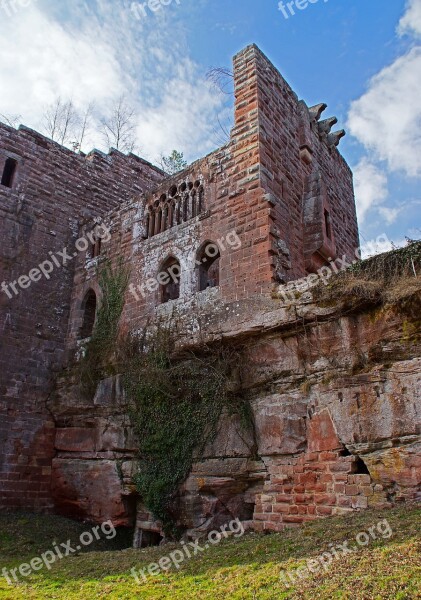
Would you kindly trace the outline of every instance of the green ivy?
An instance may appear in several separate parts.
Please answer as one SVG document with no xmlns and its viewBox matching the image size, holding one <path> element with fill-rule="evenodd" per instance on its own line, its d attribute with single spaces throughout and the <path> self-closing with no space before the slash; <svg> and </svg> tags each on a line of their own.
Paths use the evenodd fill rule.
<svg viewBox="0 0 421 600">
<path fill-rule="evenodd" d="M 113 267 L 109 261 L 102 265 L 98 273 L 98 279 L 102 292 L 102 301 L 98 309 L 94 329 L 90 340 L 87 345 L 84 357 L 80 364 L 80 377 L 83 390 L 90 395 L 94 394 L 100 380 L 114 373 L 112 366 L 112 358 L 117 346 L 118 328 L 119 322 L 124 306 L 125 293 L 129 282 L 130 273 L 121 260 Z"/>
<path fill-rule="evenodd" d="M 194 461 L 200 459 L 207 444 L 215 439 L 220 418 L 224 411 L 239 416 L 242 427 L 254 431 L 253 413 L 249 401 L 238 392 L 241 360 L 239 352 L 222 346 L 202 349 L 201 353 L 176 354 L 176 335 L 174 329 L 159 327 L 153 334 L 147 328 L 142 335 L 125 340 L 118 336 L 118 326 L 124 305 L 124 299 L 129 280 L 129 270 L 120 262 L 114 268 L 107 262 L 99 273 L 99 282 L 103 295 L 92 337 L 88 343 L 84 357 L 79 365 L 82 389 L 92 397 L 101 379 L 118 373 L 122 375 L 132 424 L 138 441 L 139 470 L 135 478 L 137 489 L 145 505 L 162 524 L 167 536 L 175 538 L 177 534 L 174 502 L 178 488 L 190 472 Z"/>
<path fill-rule="evenodd" d="M 201 354 L 191 354 L 173 359 L 175 342 L 170 332 L 161 328 L 152 339 L 146 334 L 132 353 L 124 379 L 125 388 L 131 403 L 130 414 L 139 445 L 139 471 L 134 481 L 145 505 L 162 524 L 167 536 L 177 537 L 174 500 L 178 487 L 187 477 L 194 461 L 202 456 L 205 446 L 215 438 L 220 418 L 225 408 L 231 414 L 239 414 L 244 427 L 253 427 L 252 412 L 249 403 L 231 390 L 232 374 L 238 366 L 238 353 L 222 348 Z"/>
</svg>

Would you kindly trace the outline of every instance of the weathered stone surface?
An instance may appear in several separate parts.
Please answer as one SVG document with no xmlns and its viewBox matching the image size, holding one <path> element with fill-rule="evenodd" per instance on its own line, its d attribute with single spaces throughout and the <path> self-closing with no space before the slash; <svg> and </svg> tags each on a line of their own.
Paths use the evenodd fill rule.
<svg viewBox="0 0 421 600">
<path fill-rule="evenodd" d="M 421 483 L 420 479 L 421 459 L 421 437 L 418 442 L 405 446 L 380 450 L 364 455 L 364 459 L 369 469 L 374 481 L 378 482 L 385 486 L 396 483 L 404 496 L 407 488 L 418 489 L 418 496 L 421 496 Z M 397 490 L 391 490 L 391 494 L 396 494 Z"/>
<path fill-rule="evenodd" d="M 339 439 L 331 416 L 328 410 L 324 409 L 319 413 L 313 416 L 309 423 L 308 430 L 308 451 L 311 452 L 334 451 L 341 448 L 341 443 Z"/>
<path fill-rule="evenodd" d="M 418 346 L 409 347 L 396 333 L 402 326 L 403 316 L 391 308 L 375 318 L 364 312 L 356 316 L 345 316 L 331 308 L 328 323 L 321 320 L 317 307 L 297 304 L 297 310 L 308 307 L 305 327 L 295 323 L 292 333 L 290 316 L 281 306 L 278 310 L 277 330 L 268 332 L 243 329 L 251 341 L 246 350 L 247 374 L 242 385 L 251 400 L 255 418 L 255 439 L 242 431 L 236 418 L 224 415 L 220 422 L 218 438 L 207 449 L 201 461 L 194 464 L 192 472 L 179 491 L 178 502 L 179 519 L 188 537 L 194 538 L 238 516 L 256 530 L 277 530 L 309 520 L 366 508 L 392 506 L 395 502 L 419 500 L 421 482 L 419 421 L 421 372 Z M 124 466 L 120 493 L 122 498 L 135 491 L 129 485 L 134 469 L 131 459 L 135 453 L 135 443 L 124 449 L 121 435 L 126 425 L 124 404 L 104 403 L 94 420 L 101 439 L 111 442 L 100 446 L 109 449 Z M 380 330 L 384 346 L 394 344 L 398 358 L 393 364 L 365 360 L 357 369 L 354 356 L 370 354 L 370 343 L 378 345 Z M 85 406 L 62 388 L 59 404 L 54 406 L 58 415 L 62 404 L 79 428 Z M 159 526 L 143 507 L 137 522 L 138 530 L 159 531 Z M 69 474 L 85 456 L 76 449 L 68 464 Z M 110 458 L 98 452 L 90 457 L 105 460 Z M 270 318 L 274 323 L 277 309 L 273 307 Z M 285 348 L 296 354 L 287 357 Z M 72 402 L 76 412 L 70 413 Z"/>
<path fill-rule="evenodd" d="M 129 525 L 133 516 L 128 513 L 122 494 L 122 487 L 115 461 L 100 460 L 92 461 L 64 459 L 57 458 L 53 460 L 52 479 L 56 510 L 63 515 L 81 519 L 91 520 L 100 523 L 111 519 L 116 526 Z"/>
<path fill-rule="evenodd" d="M 330 387 L 329 391 L 322 394 L 320 403 L 330 405 L 342 442 L 351 445 L 362 441 L 358 433 L 360 428 L 364 433 L 364 443 L 375 443 L 384 440 L 392 440 L 403 435 L 419 435 L 421 431 L 421 416 L 419 412 L 421 359 L 417 357 L 407 361 L 400 361 L 386 369 L 381 365 L 370 372 L 358 374 L 351 378 L 337 379 Z M 338 402 L 338 394 L 342 395 Z"/>
<path fill-rule="evenodd" d="M 298 394 L 290 396 L 284 395 L 275 395 L 259 399 L 254 408 L 256 433 L 258 446 L 258 455 L 263 456 L 268 456 L 280 454 L 294 454 L 305 449 L 307 442 L 306 427 L 307 403 L 302 401 Z"/>
<path fill-rule="evenodd" d="M 96 450 L 96 431 L 91 429 L 76 427 L 56 430 L 55 448 L 60 451 L 76 452 L 92 452 Z"/>
<path fill-rule="evenodd" d="M 222 416 L 218 428 L 218 432 L 214 441 L 205 448 L 202 458 L 205 459 L 217 457 L 223 458 L 240 457 L 248 457 L 252 451 L 255 443 L 253 437 L 252 432 L 243 430 L 238 416 L 225 413 Z"/>
</svg>

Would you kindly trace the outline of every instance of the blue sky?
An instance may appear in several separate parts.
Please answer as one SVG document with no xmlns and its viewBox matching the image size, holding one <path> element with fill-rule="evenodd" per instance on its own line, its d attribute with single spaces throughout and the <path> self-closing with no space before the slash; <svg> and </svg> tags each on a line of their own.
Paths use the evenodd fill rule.
<svg viewBox="0 0 421 600">
<path fill-rule="evenodd" d="M 212 66 L 231 66 L 232 55 L 253 41 L 267 54 L 300 97 L 310 105 L 324 101 L 348 134 L 339 147 L 355 172 L 360 228 L 363 240 L 373 239 L 384 233 L 395 243 L 402 243 L 405 237 L 420 238 L 421 114 L 421 0 L 317 0 L 287 19 L 278 8 L 278 0 L 173 0 L 155 12 L 147 7 L 137 20 L 128 0 L 34 0 L 14 13 L 5 0 L 0 4 L 0 114 L 19 115 L 20 121 L 42 131 L 44 109 L 58 97 L 71 99 L 79 110 L 95 101 L 95 118 L 100 119 L 115 99 L 124 94 L 135 109 L 139 154 L 155 162 L 174 148 L 184 151 L 189 162 L 205 154 L 219 145 L 217 117 L 228 123 L 232 115 L 232 97 L 219 94 L 206 80 L 206 71 Z M 87 144 L 104 147 L 93 124 Z"/>
</svg>

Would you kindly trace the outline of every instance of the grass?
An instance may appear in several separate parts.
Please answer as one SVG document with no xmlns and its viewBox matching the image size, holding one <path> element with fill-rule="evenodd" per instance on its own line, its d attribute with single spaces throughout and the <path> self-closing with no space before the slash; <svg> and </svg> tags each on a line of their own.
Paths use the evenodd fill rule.
<svg viewBox="0 0 421 600">
<path fill-rule="evenodd" d="M 180 547 L 174 544 L 140 550 L 121 550 L 105 551 L 109 543 L 102 540 L 99 546 L 90 547 L 88 552 L 66 558 L 56 563 L 50 571 L 44 569 L 25 578 L 24 582 L 10 586 L 4 578 L 0 578 L 0 600 L 41 599 L 83 600 L 92 598 L 109 599 L 191 599 L 212 600 L 339 599 L 367 600 L 388 599 L 410 600 L 421 597 L 421 508 L 406 507 L 385 511 L 367 511 L 310 523 L 302 527 L 271 535 L 247 534 L 236 539 L 230 538 L 183 563 L 180 569 L 149 577 L 146 583 L 138 584 L 130 574 L 131 568 L 142 569 Z M 80 524 L 58 517 L 19 515 L 1 515 L 0 520 L 0 572 L 3 567 L 13 568 L 51 548 L 53 543 L 77 539 L 81 532 L 90 530 L 90 526 Z M 334 561 L 328 571 L 315 574 L 288 589 L 279 579 L 281 570 L 293 570 L 329 549 L 330 544 L 337 545 L 349 540 L 352 547 L 359 532 L 366 531 L 383 519 L 387 519 L 394 534 L 389 539 L 377 533 L 378 538 L 356 552 Z"/>
<path fill-rule="evenodd" d="M 418 308 L 421 289 L 421 241 L 414 241 L 408 240 L 407 246 L 374 256 L 368 259 L 357 262 L 348 268 L 331 277 L 327 285 L 320 283 L 313 290 L 313 299 L 322 304 L 341 303 L 343 308 L 357 308 L 365 306 L 398 305 L 402 308 L 408 308 L 408 302 L 415 304 Z"/>
</svg>

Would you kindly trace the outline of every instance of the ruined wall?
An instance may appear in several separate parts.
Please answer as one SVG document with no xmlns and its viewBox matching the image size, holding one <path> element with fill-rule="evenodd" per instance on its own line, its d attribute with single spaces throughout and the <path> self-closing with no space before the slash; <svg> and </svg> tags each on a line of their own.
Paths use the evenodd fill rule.
<svg viewBox="0 0 421 600">
<path fill-rule="evenodd" d="M 352 172 L 337 148 L 344 131 L 333 132 L 332 127 L 338 122 L 335 117 L 320 119 L 327 106 L 322 104 L 309 108 L 295 93 L 276 68 L 256 46 L 250 46 L 235 57 L 236 88 L 241 100 L 236 111 L 246 111 L 254 108 L 257 96 L 257 115 L 260 186 L 270 209 L 269 218 L 270 250 L 274 279 L 281 283 L 298 278 L 339 256 L 347 255 L 350 260 L 354 259 L 359 242 L 353 187 Z"/>
<path fill-rule="evenodd" d="M 122 321 L 125 331 L 137 329 L 149 318 L 161 317 L 186 305 L 208 307 L 207 320 L 211 319 L 216 306 L 221 303 L 270 295 L 276 283 L 296 279 L 344 254 L 352 261 L 359 244 L 351 171 L 336 147 L 342 134 L 330 133 L 333 121 L 320 121 L 322 107 L 308 108 L 295 94 L 276 69 L 257 47 L 252 44 L 234 58 L 235 118 L 230 140 L 226 145 L 175 176 L 167 179 L 134 202 L 106 216 L 113 235 L 111 241 L 104 249 L 102 259 L 123 259 L 131 271 L 130 291 L 127 295 Z M 100 296 L 96 274 L 88 257 L 80 256 L 73 294 L 69 348 L 75 348 L 83 317 L 83 301 L 90 287 Z M 221 252 L 218 287 L 199 292 L 198 253 L 206 242 L 217 243 Z M 162 305 L 161 288 L 155 281 L 167 257 L 174 257 L 181 262 L 181 286 L 179 299 Z M 199 190 L 203 190 L 201 210 L 197 209 Z M 181 208 L 186 214 L 177 220 L 175 213 Z M 330 232 L 326 231 L 328 214 Z M 192 208 L 193 195 L 197 206 Z"/>
<path fill-rule="evenodd" d="M 225 146 L 104 217 L 112 237 L 94 262 L 88 254 L 79 256 L 75 273 L 68 338 L 68 359 L 79 355 L 85 342 L 81 338 L 85 299 L 91 289 L 101 301 L 97 267 L 109 259 L 116 265 L 119 259 L 130 268 L 130 281 L 119 329 L 122 335 L 140 328 L 148 321 L 177 319 L 181 344 L 187 346 L 220 338 L 248 340 L 253 333 L 263 340 L 269 322 L 274 329 L 290 328 L 293 316 L 270 298 L 277 282 L 298 278 L 342 254 L 352 255 L 359 244 L 351 172 L 335 147 L 343 133 L 331 134 L 332 121 L 319 121 L 324 107 L 307 108 L 256 46 L 250 46 L 234 57 L 235 121 L 230 140 Z M 258 350 L 247 358 L 250 368 L 250 390 L 256 410 L 259 461 L 251 457 L 257 440 L 244 440 L 235 422 L 222 422 L 220 439 L 209 452 L 206 461 L 195 467 L 180 496 L 180 513 L 183 525 L 195 531 L 205 528 L 231 513 L 268 530 L 269 497 L 272 492 L 270 475 L 285 460 L 285 473 L 292 474 L 294 462 L 331 461 L 340 471 L 335 483 L 341 483 L 341 473 L 357 469 L 337 438 L 332 447 L 304 455 L 308 444 L 309 398 L 299 396 L 296 401 L 265 399 L 265 389 L 273 383 L 259 380 Z M 98 519 L 111 518 L 120 525 L 133 522 L 137 500 L 131 478 L 135 464 L 136 443 L 132 436 L 120 378 L 103 381 L 92 399 L 82 399 L 71 379 L 60 380 L 58 394 L 49 405 L 57 425 L 53 491 L 57 509 L 64 514 Z M 220 252 L 219 285 L 199 292 L 198 254 L 205 242 L 217 242 Z M 163 303 L 157 277 L 169 256 L 181 262 L 180 298 Z M 138 513 L 138 529 L 159 534 L 159 527 L 141 506 Z M 289 377 L 301 385 L 306 379 L 306 367 L 298 357 Z M 318 505 L 310 515 L 329 514 L 330 498 Z M 285 387 L 283 357 L 278 366 L 279 390 Z M 278 405 L 274 413 L 264 416 L 271 405 Z M 226 241 L 233 233 L 239 244 Z M 293 509 L 285 518 L 298 519 Z M 320 493 L 329 489 L 317 481 Z M 277 517 L 276 526 L 281 527 L 284 519 Z"/>
<path fill-rule="evenodd" d="M 161 173 L 146 162 L 133 156 L 127 157 L 115 151 L 106 156 L 96 151 L 86 157 L 76 154 L 24 127 L 16 130 L 0 123 L 0 177 L 9 156 L 16 160 L 17 166 L 11 188 L 0 184 L 0 282 L 15 282 L 54 254 L 61 264 L 49 278 L 42 277 L 28 286 L 28 280 L 23 280 L 26 290 L 17 286 L 18 295 L 9 287 L 0 292 L 0 507 L 44 508 L 51 505 L 51 459 L 54 453 L 54 423 L 45 403 L 53 387 L 56 374 L 62 367 L 74 273 L 73 255 L 81 224 L 103 214 L 161 179 Z M 58 255 L 66 247 L 72 258 L 65 266 Z"/>
<path fill-rule="evenodd" d="M 192 538 L 238 517 L 254 530 L 277 530 L 313 519 L 367 508 L 393 506 L 396 502 L 421 500 L 421 349 L 417 316 L 395 305 L 342 310 L 340 306 L 323 307 L 301 301 L 287 305 L 278 300 L 259 299 L 254 302 L 235 302 L 217 308 L 208 327 L 183 341 L 194 346 L 199 342 L 211 344 L 222 337 L 228 342 L 240 344 L 244 352 L 245 376 L 242 387 L 252 403 L 257 436 L 244 432 L 235 417 L 225 415 L 221 420 L 217 439 L 206 449 L 203 459 L 195 464 L 179 495 L 179 521 Z M 61 381 L 58 395 L 49 405 L 57 422 L 56 456 L 53 462 L 54 488 L 57 509 L 63 513 L 98 520 L 109 518 L 120 524 L 130 524 L 133 520 L 136 498 L 132 477 L 136 469 L 135 456 L 136 444 L 129 425 L 124 395 L 118 377 L 104 380 L 91 401 L 83 400 L 66 378 Z M 140 503 L 137 515 L 138 531 L 160 534 L 160 527 Z M 181 328 L 188 332 L 197 316 L 187 306 L 179 315 Z M 418 306 L 419 294 L 412 299 Z"/>
</svg>

